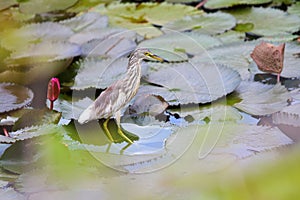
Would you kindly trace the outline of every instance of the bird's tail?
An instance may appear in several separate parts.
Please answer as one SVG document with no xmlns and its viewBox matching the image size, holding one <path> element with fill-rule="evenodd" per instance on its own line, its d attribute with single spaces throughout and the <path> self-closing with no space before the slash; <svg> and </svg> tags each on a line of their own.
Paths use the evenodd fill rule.
<svg viewBox="0 0 300 200">
<path fill-rule="evenodd" d="M 81 114 L 78 119 L 78 122 L 81 124 L 87 123 L 89 121 L 96 119 L 96 117 L 94 113 L 95 113 L 94 104 L 92 104 L 84 110 Z"/>
</svg>

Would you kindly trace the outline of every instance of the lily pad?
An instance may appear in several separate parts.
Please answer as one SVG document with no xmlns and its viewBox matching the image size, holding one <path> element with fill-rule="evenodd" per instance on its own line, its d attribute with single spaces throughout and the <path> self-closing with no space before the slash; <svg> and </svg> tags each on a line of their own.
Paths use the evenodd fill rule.
<svg viewBox="0 0 300 200">
<path fill-rule="evenodd" d="M 127 28 L 135 31 L 141 35 L 149 38 L 150 37 L 161 35 L 161 33 L 158 29 L 153 26 L 153 24 L 158 25 L 162 25 L 170 21 L 181 18 L 188 15 L 192 15 L 202 13 L 195 8 L 179 4 L 175 5 L 167 3 L 146 3 L 136 4 L 132 3 L 120 4 L 114 3 L 116 4 L 111 4 L 105 7 L 103 6 L 99 6 L 92 9 L 92 11 L 97 11 L 109 17 L 109 21 L 112 26 Z"/>
<path fill-rule="evenodd" d="M 98 30 L 104 28 L 108 26 L 108 20 L 107 16 L 103 16 L 98 13 L 94 12 L 88 12 L 81 15 L 62 21 L 58 22 L 61 24 L 65 26 L 70 28 L 76 33 L 84 31 L 89 31 Z"/>
<path fill-rule="evenodd" d="M 75 4 L 78 0 L 64 0 L 66 1 L 54 0 L 50 1 L 50 2 L 46 0 L 32 0 L 28 1 L 19 1 L 20 3 L 19 5 L 21 12 L 28 13 L 39 13 L 48 12 L 52 11 L 63 10 Z"/>
<path fill-rule="evenodd" d="M 290 14 L 294 14 L 299 16 L 300 18 L 299 8 L 300 10 L 300 2 L 296 2 L 289 7 L 288 8 L 287 12 Z"/>
<path fill-rule="evenodd" d="M 31 103 L 32 100 L 34 95 L 32 91 L 28 88 L 23 86 L 10 83 L 0 83 L 0 113 L 7 112 L 21 108 Z"/>
<path fill-rule="evenodd" d="M 26 51 L 29 45 L 38 44 L 43 41 L 64 41 L 68 39 L 73 33 L 71 29 L 63 25 L 57 23 L 51 22 L 46 22 L 39 24 L 32 24 L 26 25 L 18 29 L 10 29 L 6 30 L 1 33 L 1 46 L 9 50 L 14 50 Z"/>
<path fill-rule="evenodd" d="M 165 59 L 169 61 L 183 61 L 187 60 L 188 56 L 187 54 L 193 55 L 198 54 L 205 51 L 209 48 L 221 45 L 221 43 L 219 40 L 212 37 L 211 36 L 198 33 L 183 33 L 173 32 L 175 33 L 170 33 L 153 39 L 145 40 L 138 45 L 140 47 L 148 48 Z"/>
<path fill-rule="evenodd" d="M 241 79 L 238 73 L 230 68 L 223 65 L 216 65 L 208 63 L 194 62 L 192 63 L 182 63 L 170 65 L 162 68 L 158 68 L 156 72 L 153 72 L 148 75 L 147 80 L 149 82 L 163 87 L 152 87 L 152 90 L 142 89 L 139 93 L 143 92 L 144 93 L 152 94 L 161 96 L 171 105 L 195 103 L 207 103 L 215 100 L 232 92 L 240 83 Z"/>
<path fill-rule="evenodd" d="M 114 36 L 104 39 L 95 39 L 86 43 L 82 45 L 82 53 L 84 56 L 95 57 L 106 57 L 117 58 L 119 57 L 127 54 L 135 49 L 137 45 L 136 44 L 132 39 L 128 39 L 124 37 L 112 37 Z"/>
<path fill-rule="evenodd" d="M 209 14 L 199 15 L 187 16 L 182 19 L 176 20 L 177 21 L 172 21 L 164 25 L 162 29 L 164 32 L 177 31 L 190 31 L 203 33 L 213 35 L 211 34 L 216 34 L 226 32 L 224 31 L 229 30 L 232 28 L 236 25 L 236 21 L 234 17 L 229 14 L 219 12 L 215 13 L 211 13 Z"/>
<path fill-rule="evenodd" d="M 274 113 L 281 110 L 287 106 L 287 102 L 290 97 L 289 93 L 285 87 L 279 84 L 273 85 L 268 85 L 257 82 L 250 82 L 244 81 L 236 90 L 242 100 L 241 102 L 234 104 L 234 108 L 235 107 L 249 114 L 254 115 L 260 116 Z"/>
<path fill-rule="evenodd" d="M 295 104 L 286 107 L 280 111 L 276 113 L 272 114 L 273 123 L 278 125 L 279 124 L 292 125 L 290 126 L 299 127 L 300 125 L 300 104 Z"/>
<path fill-rule="evenodd" d="M 272 0 L 254 0 L 250 1 L 244 0 L 209 0 L 204 6 L 205 8 L 210 9 L 214 9 L 227 8 L 240 5 L 256 5 L 268 3 L 272 2 Z"/>
<path fill-rule="evenodd" d="M 87 105 L 91 105 L 89 104 L 93 103 L 93 100 L 87 97 L 84 97 L 86 98 L 77 101 L 71 102 L 65 100 L 61 101 L 59 106 L 62 113 L 62 117 L 65 119 L 75 119 L 77 120 L 82 112 L 86 109 Z"/>
<path fill-rule="evenodd" d="M 43 42 L 35 45 L 31 45 L 25 50 L 27 51 L 21 50 L 13 52 L 10 56 L 6 61 L 6 63 L 10 66 L 22 66 L 26 65 L 39 63 L 44 62 L 52 62 L 72 58 L 81 54 L 81 50 L 79 46 L 75 44 L 73 44 L 66 42 L 50 42 L 46 41 L 48 42 Z"/>
<path fill-rule="evenodd" d="M 79 69 L 74 81 L 74 86 L 73 84 L 72 89 L 80 90 L 92 87 L 97 88 L 101 88 L 103 89 L 107 87 L 115 81 L 119 79 L 125 74 L 127 68 L 128 60 L 127 58 L 123 58 L 115 60 L 116 59 L 107 59 L 87 58 L 81 63 L 80 64 L 80 69 Z"/>
<path fill-rule="evenodd" d="M 265 36 L 274 36 L 287 33 L 291 34 L 298 31 L 300 28 L 300 17 L 293 15 L 287 15 L 286 12 L 277 9 L 269 8 L 247 8 L 243 9 L 237 9 L 228 12 L 231 14 L 237 19 L 237 24 L 252 24 L 253 28 L 250 30 L 245 30 L 245 32 L 251 32 L 258 35 Z M 267 18 L 264 16 L 268 16 Z"/>
<path fill-rule="evenodd" d="M 3 9 L 9 8 L 9 7 L 14 5 L 17 4 L 16 0 L 2 0 L 0 3 L 0 10 L 5 10 Z"/>
</svg>

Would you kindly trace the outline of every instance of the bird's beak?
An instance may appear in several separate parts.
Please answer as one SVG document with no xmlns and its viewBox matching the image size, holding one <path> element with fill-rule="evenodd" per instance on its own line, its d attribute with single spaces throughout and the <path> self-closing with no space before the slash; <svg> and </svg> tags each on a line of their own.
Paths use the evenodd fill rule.
<svg viewBox="0 0 300 200">
<path fill-rule="evenodd" d="M 168 62 L 168 61 L 154 54 L 152 54 L 148 55 L 152 58 L 161 62 Z"/>
</svg>

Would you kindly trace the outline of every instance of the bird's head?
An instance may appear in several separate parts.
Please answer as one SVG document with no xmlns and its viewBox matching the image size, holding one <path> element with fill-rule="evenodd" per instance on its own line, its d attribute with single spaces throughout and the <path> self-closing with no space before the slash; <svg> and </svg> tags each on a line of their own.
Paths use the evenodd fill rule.
<svg viewBox="0 0 300 200">
<path fill-rule="evenodd" d="M 135 50 L 132 54 L 132 56 L 137 57 L 135 58 L 141 59 L 156 60 L 162 62 L 168 62 L 168 61 L 152 53 L 149 49 L 143 48 L 139 48 Z"/>
</svg>

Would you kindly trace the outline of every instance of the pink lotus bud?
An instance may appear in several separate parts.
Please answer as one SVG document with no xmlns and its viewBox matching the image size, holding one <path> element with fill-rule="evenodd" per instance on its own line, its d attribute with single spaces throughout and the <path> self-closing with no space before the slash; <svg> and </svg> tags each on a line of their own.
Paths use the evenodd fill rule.
<svg viewBox="0 0 300 200">
<path fill-rule="evenodd" d="M 58 78 L 51 78 L 51 79 L 48 84 L 47 98 L 49 99 L 51 104 L 50 107 L 51 111 L 53 108 L 53 103 L 58 97 L 60 93 L 60 83 Z"/>
</svg>

